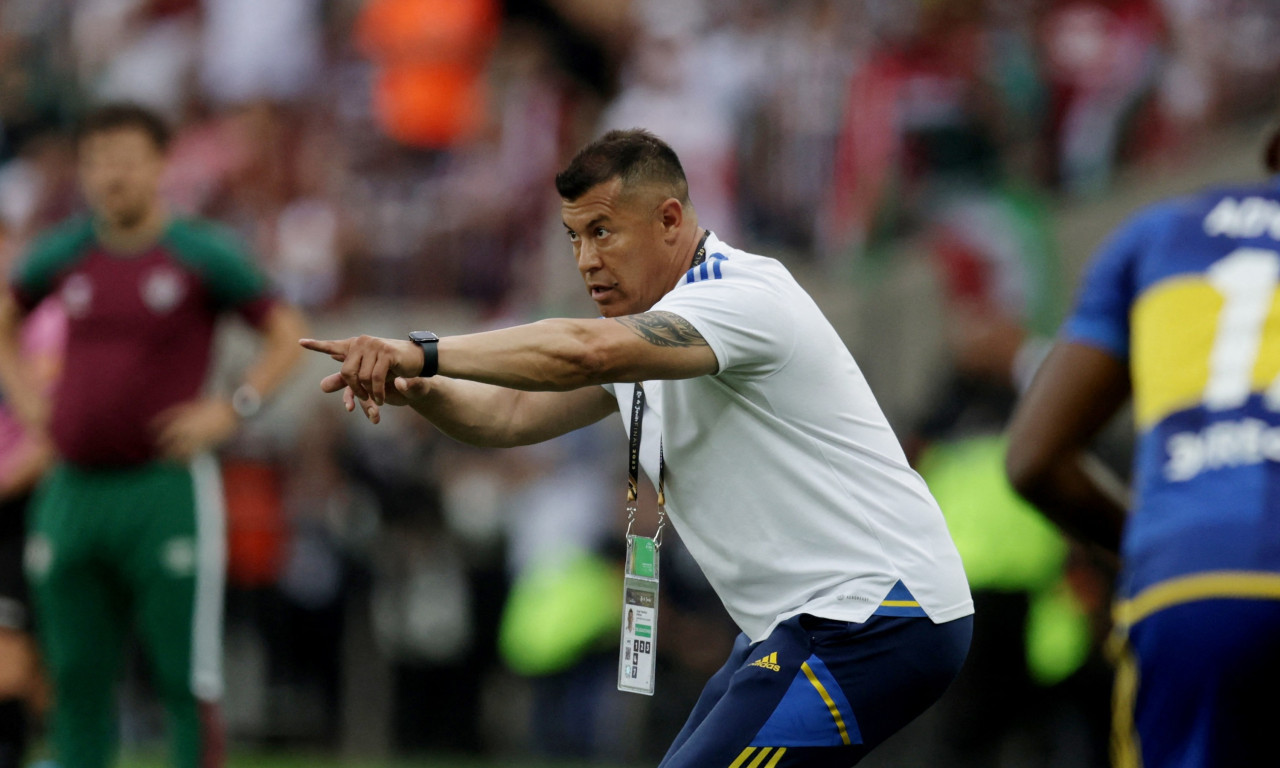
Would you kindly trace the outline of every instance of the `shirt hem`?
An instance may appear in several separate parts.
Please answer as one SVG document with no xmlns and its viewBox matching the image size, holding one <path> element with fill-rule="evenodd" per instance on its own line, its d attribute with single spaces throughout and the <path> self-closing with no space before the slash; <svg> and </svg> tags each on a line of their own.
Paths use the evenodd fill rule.
<svg viewBox="0 0 1280 768">
<path fill-rule="evenodd" d="M 820 606 L 805 606 L 779 614 L 757 638 L 744 631 L 753 644 L 767 639 L 778 625 L 795 616 L 802 614 L 809 614 L 819 618 L 860 623 L 867 621 L 875 612 L 879 604 L 859 604 L 857 611 L 840 611 Z M 936 625 L 973 615 L 975 611 L 973 603 L 971 599 L 936 611 L 925 607 L 926 617 Z"/>
</svg>

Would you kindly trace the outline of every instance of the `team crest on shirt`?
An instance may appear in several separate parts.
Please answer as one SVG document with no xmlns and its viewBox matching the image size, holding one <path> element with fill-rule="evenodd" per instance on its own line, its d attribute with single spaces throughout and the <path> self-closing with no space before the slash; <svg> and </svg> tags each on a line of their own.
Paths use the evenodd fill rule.
<svg viewBox="0 0 1280 768">
<path fill-rule="evenodd" d="M 186 289 L 185 281 L 181 273 L 169 267 L 159 267 L 147 273 L 141 284 L 141 292 L 144 304 L 155 313 L 160 315 L 167 314 L 175 308 L 185 295 Z"/>
<path fill-rule="evenodd" d="M 160 556 L 161 562 L 165 568 L 172 576 L 179 577 L 189 576 L 195 571 L 197 556 L 195 542 L 191 537 L 175 537 L 165 542 L 161 550 Z"/>
<path fill-rule="evenodd" d="M 44 535 L 38 533 L 30 535 L 25 544 L 23 556 L 24 569 L 28 577 L 34 581 L 42 580 L 49 570 L 53 562 L 54 552 L 51 541 Z"/>
<path fill-rule="evenodd" d="M 60 295 L 65 312 L 70 318 L 79 318 L 84 317 L 89 313 L 92 303 L 94 290 L 92 281 L 86 274 L 77 272 L 69 276 L 64 282 L 60 291 Z"/>
</svg>

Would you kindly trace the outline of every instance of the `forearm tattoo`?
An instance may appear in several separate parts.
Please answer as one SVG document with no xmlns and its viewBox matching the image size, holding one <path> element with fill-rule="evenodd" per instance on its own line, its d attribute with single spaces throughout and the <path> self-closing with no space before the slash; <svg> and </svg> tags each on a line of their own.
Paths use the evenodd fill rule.
<svg viewBox="0 0 1280 768">
<path fill-rule="evenodd" d="M 708 346 L 707 341 L 693 326 L 680 316 L 671 312 L 659 311 L 614 318 L 619 322 L 653 345 L 663 347 L 689 347 Z"/>
</svg>

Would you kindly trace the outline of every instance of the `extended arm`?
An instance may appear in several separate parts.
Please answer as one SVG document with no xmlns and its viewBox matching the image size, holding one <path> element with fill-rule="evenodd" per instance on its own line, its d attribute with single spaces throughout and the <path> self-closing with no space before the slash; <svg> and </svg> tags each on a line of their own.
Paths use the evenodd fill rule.
<svg viewBox="0 0 1280 768">
<path fill-rule="evenodd" d="M 705 340 L 683 318 L 669 312 L 653 312 L 612 319 L 579 320 L 555 319 L 491 332 L 441 339 L 441 374 L 531 391 L 559 391 L 607 383 L 689 378 L 716 372 L 716 360 Z"/>
<path fill-rule="evenodd" d="M 439 375 L 528 391 L 566 391 L 592 385 L 660 379 L 683 379 L 716 372 L 717 360 L 704 338 L 678 315 L 666 312 L 652 312 L 613 319 L 552 319 L 500 330 L 442 338 L 439 343 Z M 398 376 L 417 376 L 423 364 L 422 350 L 409 341 L 363 336 L 338 341 L 300 340 L 303 347 L 328 354 L 344 363 L 339 374 L 359 398 L 381 402 L 388 382 Z"/>
<path fill-rule="evenodd" d="M 37 428 L 42 427 L 47 409 L 45 405 L 44 394 L 34 389 L 28 376 L 23 372 L 24 364 L 22 359 L 20 335 L 23 319 L 25 314 L 15 298 L 7 291 L 0 291 L 0 389 L 14 414 L 26 425 Z"/>
<path fill-rule="evenodd" d="M 618 318 L 589 320 L 554 319 L 496 331 L 443 338 L 439 343 L 439 376 L 428 379 L 412 378 L 422 369 L 422 351 L 412 342 L 363 336 L 339 341 L 301 340 L 304 347 L 329 354 L 343 363 L 341 371 L 325 378 L 320 386 L 329 393 L 349 388 L 348 408 L 358 401 L 372 420 L 382 403 L 409 404 L 447 433 L 466 442 L 482 445 L 515 445 L 541 441 L 598 420 L 617 407 L 600 383 L 687 378 L 716 372 L 718 361 L 705 340 L 685 320 L 671 313 L 652 312 Z"/>
<path fill-rule="evenodd" d="M 1088 453 L 1089 442 L 1125 402 L 1131 389 L 1127 369 L 1120 360 L 1096 348 L 1073 342 L 1059 342 L 1054 346 L 1015 411 L 1010 426 L 1006 470 L 1016 490 L 1068 533 L 1099 545 L 1112 552 L 1118 551 L 1127 505 L 1122 484 Z"/>
<path fill-rule="evenodd" d="M 528 392 L 475 382 L 438 376 L 429 378 L 397 378 L 394 383 L 396 394 L 388 393 L 387 404 L 407 404 L 447 435 L 461 442 L 480 447 L 510 447 L 541 442 L 589 425 L 617 411 L 616 400 L 603 387 L 589 386 L 565 392 Z M 372 422 L 379 423 L 381 415 L 380 407 L 370 400 L 357 400 L 349 387 L 343 386 L 345 406 L 352 411 L 357 403 Z"/>
</svg>

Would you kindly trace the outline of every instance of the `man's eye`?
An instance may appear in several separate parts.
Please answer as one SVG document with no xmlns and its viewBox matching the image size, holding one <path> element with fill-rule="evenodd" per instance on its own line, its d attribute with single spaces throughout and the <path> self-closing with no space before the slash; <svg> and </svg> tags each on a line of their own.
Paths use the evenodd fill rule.
<svg viewBox="0 0 1280 768">
<path fill-rule="evenodd" d="M 578 238 L 577 232 L 572 231 L 567 231 L 567 236 L 571 242 L 576 242 Z"/>
<path fill-rule="evenodd" d="M 602 227 L 598 227 L 594 233 L 597 238 L 603 238 L 608 234 L 608 230 Z"/>
</svg>

